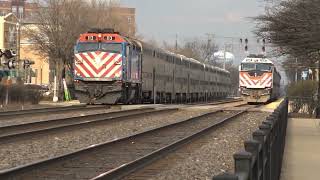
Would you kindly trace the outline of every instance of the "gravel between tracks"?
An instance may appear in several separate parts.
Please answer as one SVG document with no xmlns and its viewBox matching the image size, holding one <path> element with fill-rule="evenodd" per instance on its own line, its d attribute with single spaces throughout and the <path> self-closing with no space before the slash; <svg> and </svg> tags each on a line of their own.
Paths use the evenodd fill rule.
<svg viewBox="0 0 320 180">
<path fill-rule="evenodd" d="M 69 132 L 58 133 L 26 140 L 4 144 L 0 144 L 0 170 L 10 168 L 29 163 L 43 159 L 49 158 L 75 151 L 88 146 L 104 142 L 113 140 L 150 129 L 172 123 L 184 120 L 194 116 L 200 115 L 211 110 L 205 109 L 207 110 L 182 110 L 169 114 L 155 115 L 132 119 L 127 121 L 115 122 L 89 128 L 84 128 Z"/>
<path fill-rule="evenodd" d="M 149 174 L 153 174 L 153 177 L 147 176 L 148 179 L 166 180 L 181 179 L 188 179 L 192 180 L 201 179 L 212 179 L 213 176 L 224 172 L 232 172 L 234 168 L 233 154 L 243 149 L 243 142 L 251 137 L 251 133 L 256 130 L 261 123 L 270 113 L 258 112 L 252 112 L 240 116 L 224 125 L 224 127 L 216 130 L 193 143 L 187 145 L 183 147 L 175 152 L 156 162 L 150 166 L 131 175 L 125 179 L 145 179 L 144 173 Z M 163 170 L 159 174 L 155 175 L 152 169 L 159 169 Z"/>
</svg>

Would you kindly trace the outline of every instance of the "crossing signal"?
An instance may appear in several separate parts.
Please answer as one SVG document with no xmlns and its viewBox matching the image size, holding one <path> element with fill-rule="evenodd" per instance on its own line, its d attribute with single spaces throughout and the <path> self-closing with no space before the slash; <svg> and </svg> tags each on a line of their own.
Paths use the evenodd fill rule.
<svg viewBox="0 0 320 180">
<path fill-rule="evenodd" d="M 16 52 L 12 50 L 7 50 L 9 49 L 5 50 L 3 53 L 0 49 L 1 56 L 3 56 L 3 55 L 8 59 L 10 59 L 16 56 Z"/>
<path fill-rule="evenodd" d="M 10 69 L 15 69 L 16 67 L 16 61 L 14 60 L 10 60 L 6 63 L 9 70 Z"/>
<path fill-rule="evenodd" d="M 34 61 L 27 60 L 23 60 L 22 65 L 24 69 L 25 69 L 29 68 L 33 63 L 34 65 Z"/>
</svg>

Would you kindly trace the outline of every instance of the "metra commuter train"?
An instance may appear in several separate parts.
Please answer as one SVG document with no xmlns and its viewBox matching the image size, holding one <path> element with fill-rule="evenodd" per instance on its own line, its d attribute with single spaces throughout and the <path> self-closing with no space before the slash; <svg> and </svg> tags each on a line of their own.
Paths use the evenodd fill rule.
<svg viewBox="0 0 320 180">
<path fill-rule="evenodd" d="M 277 71 L 275 66 L 273 62 L 262 55 L 251 55 L 243 60 L 239 68 L 239 81 L 241 97 L 249 103 L 264 103 L 277 98 L 280 96 L 280 84 L 281 76 Z"/>
<path fill-rule="evenodd" d="M 75 88 L 74 90 L 77 97 L 82 103 L 95 104 L 138 103 L 154 102 L 159 103 L 184 103 L 211 100 L 226 97 L 230 91 L 230 73 L 223 69 L 206 64 L 201 63 L 197 60 L 163 50 L 138 40 L 123 36 L 111 29 L 97 29 L 81 34 L 75 46 L 74 73 Z"/>
</svg>

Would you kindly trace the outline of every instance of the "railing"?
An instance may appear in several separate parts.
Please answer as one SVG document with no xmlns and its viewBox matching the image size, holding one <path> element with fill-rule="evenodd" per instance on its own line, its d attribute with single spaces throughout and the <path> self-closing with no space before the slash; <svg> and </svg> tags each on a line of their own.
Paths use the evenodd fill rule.
<svg viewBox="0 0 320 180">
<path fill-rule="evenodd" d="M 288 101 L 286 98 L 273 113 L 259 126 L 259 130 L 253 132 L 251 140 L 245 141 L 244 146 L 244 150 L 234 154 L 235 166 L 235 170 L 234 174 L 223 174 L 213 177 L 213 180 L 279 180 L 281 171 L 282 161 L 284 150 L 286 132 L 288 115 Z"/>
</svg>

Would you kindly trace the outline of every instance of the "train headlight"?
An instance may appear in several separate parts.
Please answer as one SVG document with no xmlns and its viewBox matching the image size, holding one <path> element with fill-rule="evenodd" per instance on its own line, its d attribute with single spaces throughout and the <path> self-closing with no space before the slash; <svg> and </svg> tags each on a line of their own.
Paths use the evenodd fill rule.
<svg viewBox="0 0 320 180">
<path fill-rule="evenodd" d="M 250 95 L 250 91 L 249 90 L 245 88 L 241 88 L 241 94 L 246 95 L 250 96 L 248 95 Z"/>
<path fill-rule="evenodd" d="M 265 89 L 264 88 L 262 95 L 267 95 L 271 94 L 271 89 L 269 88 Z"/>
</svg>

